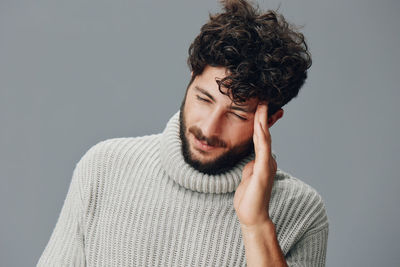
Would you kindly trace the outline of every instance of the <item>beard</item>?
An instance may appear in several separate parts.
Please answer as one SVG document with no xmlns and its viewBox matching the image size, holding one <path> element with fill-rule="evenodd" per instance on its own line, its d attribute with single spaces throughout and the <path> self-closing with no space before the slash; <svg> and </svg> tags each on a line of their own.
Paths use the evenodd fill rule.
<svg viewBox="0 0 400 267">
<path fill-rule="evenodd" d="M 189 142 L 186 133 L 187 130 L 184 109 L 186 96 L 182 103 L 180 109 L 179 122 L 180 120 L 179 132 L 182 145 L 182 152 L 185 162 L 190 165 L 195 169 L 203 173 L 211 175 L 215 175 L 223 173 L 231 169 L 241 160 L 254 151 L 253 137 L 233 147 L 219 156 L 206 162 L 203 162 L 195 158 L 193 154 L 190 150 Z M 199 128 L 195 126 L 189 127 L 189 132 L 193 134 L 197 139 L 205 142 L 209 145 L 220 147 L 226 147 L 226 143 L 215 136 L 209 138 L 204 136 Z"/>
</svg>

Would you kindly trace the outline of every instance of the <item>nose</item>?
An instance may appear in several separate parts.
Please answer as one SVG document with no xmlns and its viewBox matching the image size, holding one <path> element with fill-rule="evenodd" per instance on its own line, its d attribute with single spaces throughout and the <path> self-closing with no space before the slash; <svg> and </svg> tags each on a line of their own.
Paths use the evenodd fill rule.
<svg viewBox="0 0 400 267">
<path fill-rule="evenodd" d="M 218 136 L 221 134 L 222 118 L 222 112 L 217 109 L 209 113 L 205 114 L 202 125 L 201 126 L 201 130 L 204 136 L 209 138 L 213 136 Z"/>
</svg>

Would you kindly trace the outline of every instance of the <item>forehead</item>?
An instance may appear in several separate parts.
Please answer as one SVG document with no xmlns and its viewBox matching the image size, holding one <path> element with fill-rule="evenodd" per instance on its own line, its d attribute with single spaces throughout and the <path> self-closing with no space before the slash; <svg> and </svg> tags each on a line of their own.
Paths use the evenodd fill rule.
<svg viewBox="0 0 400 267">
<path fill-rule="evenodd" d="M 257 98 L 251 98 L 242 103 L 234 103 L 231 98 L 231 95 L 227 95 L 220 92 L 217 80 L 221 80 L 229 74 L 228 70 L 224 67 L 218 67 L 206 66 L 201 75 L 197 75 L 192 84 L 191 89 L 194 93 L 198 93 L 206 95 L 216 102 L 224 102 L 225 104 L 229 104 L 233 106 L 247 106 L 251 107 L 257 105 L 259 101 Z M 225 91 L 226 88 L 221 88 L 222 91 Z"/>
<path fill-rule="evenodd" d="M 220 80 L 224 78 L 229 75 L 229 70 L 225 67 L 215 67 L 207 65 L 201 74 L 197 75 L 194 81 L 200 83 L 210 86 L 217 86 L 216 80 Z"/>
</svg>

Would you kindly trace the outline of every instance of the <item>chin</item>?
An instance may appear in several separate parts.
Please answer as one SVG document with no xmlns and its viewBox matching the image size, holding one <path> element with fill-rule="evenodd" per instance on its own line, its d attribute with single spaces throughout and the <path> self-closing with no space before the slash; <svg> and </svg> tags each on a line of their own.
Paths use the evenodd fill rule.
<svg viewBox="0 0 400 267">
<path fill-rule="evenodd" d="M 204 151 L 200 151 L 192 147 L 191 146 L 190 152 L 192 156 L 193 160 L 195 160 L 199 161 L 204 164 L 213 162 L 223 154 L 220 152 L 215 151 L 211 152 Z"/>
</svg>

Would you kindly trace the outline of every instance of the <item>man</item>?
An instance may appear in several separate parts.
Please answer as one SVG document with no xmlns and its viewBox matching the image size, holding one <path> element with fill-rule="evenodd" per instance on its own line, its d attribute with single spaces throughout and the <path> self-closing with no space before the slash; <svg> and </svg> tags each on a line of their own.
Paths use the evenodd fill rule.
<svg viewBox="0 0 400 267">
<path fill-rule="evenodd" d="M 314 189 L 300 180 L 277 168 L 276 157 L 272 151 L 269 128 L 283 116 L 282 106 L 297 95 L 306 78 L 311 61 L 303 36 L 287 23 L 283 17 L 271 11 L 262 13 L 245 1 L 223 1 L 224 13 L 212 15 L 190 47 L 188 63 L 193 73 L 180 109 L 168 122 L 163 133 L 140 137 L 107 139 L 91 147 L 77 163 L 63 208 L 49 242 L 38 262 L 39 266 L 325 266 L 329 224 L 323 200 Z"/>
</svg>

